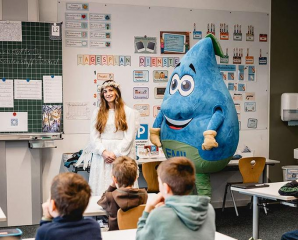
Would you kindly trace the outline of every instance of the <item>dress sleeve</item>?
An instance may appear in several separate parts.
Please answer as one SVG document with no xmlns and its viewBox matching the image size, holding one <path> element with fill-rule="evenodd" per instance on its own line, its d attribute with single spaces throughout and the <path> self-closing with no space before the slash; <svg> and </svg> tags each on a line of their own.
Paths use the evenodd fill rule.
<svg viewBox="0 0 298 240">
<path fill-rule="evenodd" d="M 128 128 L 125 132 L 124 130 L 124 135 L 123 139 L 116 149 L 114 151 L 114 155 L 115 153 L 116 157 L 123 156 L 127 156 L 130 152 L 132 147 L 133 147 L 136 135 L 136 133 L 139 127 L 139 114 L 136 110 L 126 107 L 126 111 L 125 111 Z"/>
<path fill-rule="evenodd" d="M 105 147 L 102 142 L 100 133 L 98 131 L 95 126 L 97 118 L 98 110 L 99 109 L 95 109 L 92 116 L 91 120 L 90 133 L 90 142 L 91 148 L 92 153 L 102 155 L 102 153 L 105 149 Z"/>
</svg>

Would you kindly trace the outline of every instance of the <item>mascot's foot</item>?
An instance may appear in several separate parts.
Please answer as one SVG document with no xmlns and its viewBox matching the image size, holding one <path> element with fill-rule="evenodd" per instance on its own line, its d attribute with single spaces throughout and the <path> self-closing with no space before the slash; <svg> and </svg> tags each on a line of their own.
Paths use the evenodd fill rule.
<svg viewBox="0 0 298 240">
<path fill-rule="evenodd" d="M 203 196 L 207 196 L 211 198 L 211 187 L 210 178 L 210 174 L 203 174 L 197 173 L 195 182 L 198 194 L 198 195 Z"/>
</svg>

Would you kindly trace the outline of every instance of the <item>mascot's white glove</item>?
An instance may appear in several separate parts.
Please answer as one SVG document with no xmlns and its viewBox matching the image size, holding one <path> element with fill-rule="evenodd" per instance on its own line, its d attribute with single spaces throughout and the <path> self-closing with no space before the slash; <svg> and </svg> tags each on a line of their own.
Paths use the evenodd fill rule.
<svg viewBox="0 0 298 240">
<path fill-rule="evenodd" d="M 155 146 L 160 147 L 161 147 L 160 136 L 160 128 L 150 128 L 150 140 Z"/>
<path fill-rule="evenodd" d="M 202 145 L 202 149 L 205 150 L 210 150 L 215 147 L 218 147 L 218 143 L 216 142 L 215 137 L 217 134 L 217 132 L 213 130 L 208 130 L 203 132 L 204 138 L 204 143 Z"/>
</svg>

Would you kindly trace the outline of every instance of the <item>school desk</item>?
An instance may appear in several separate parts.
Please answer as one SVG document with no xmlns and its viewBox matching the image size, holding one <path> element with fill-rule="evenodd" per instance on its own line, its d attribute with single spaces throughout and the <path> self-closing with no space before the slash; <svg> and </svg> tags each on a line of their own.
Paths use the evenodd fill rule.
<svg viewBox="0 0 298 240">
<path fill-rule="evenodd" d="M 114 231 L 102 232 L 102 236 L 103 240 L 116 240 L 120 239 L 131 240 L 135 240 L 136 238 L 136 229 L 131 229 L 127 230 L 122 230 Z M 216 232 L 215 236 L 215 240 L 237 240 L 235 239 L 220 233 Z"/>
<path fill-rule="evenodd" d="M 231 189 L 232 191 L 236 191 L 243 194 L 249 195 L 253 197 L 253 228 L 252 232 L 254 240 L 255 239 L 259 239 L 259 213 L 258 200 L 259 198 L 263 198 L 272 200 L 289 201 L 298 199 L 296 197 L 288 196 L 283 196 L 278 193 L 278 191 L 281 187 L 287 183 L 288 182 L 277 182 L 275 183 L 268 183 L 269 187 L 259 188 L 249 189 L 245 189 L 234 187 L 232 185 Z"/>
<path fill-rule="evenodd" d="M 136 238 L 136 229 L 131 229 L 127 230 L 123 230 L 113 231 L 101 232 L 102 238 L 104 240 L 117 240 L 121 239 L 130 240 L 135 240 Z M 223 234 L 216 232 L 215 235 L 215 240 L 237 240 L 233 238 Z M 30 238 L 28 239 L 22 239 L 25 240 L 34 240 L 34 238 Z"/>
</svg>

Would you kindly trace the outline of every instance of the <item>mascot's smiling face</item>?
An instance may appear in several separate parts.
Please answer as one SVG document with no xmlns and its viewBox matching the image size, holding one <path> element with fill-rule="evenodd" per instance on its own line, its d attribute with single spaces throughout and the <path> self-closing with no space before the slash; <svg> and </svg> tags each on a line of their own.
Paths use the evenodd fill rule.
<svg viewBox="0 0 298 240">
<path fill-rule="evenodd" d="M 211 38 L 206 38 L 202 40 L 192 48 L 187 53 L 176 67 L 168 83 L 163 103 L 162 102 L 161 110 L 165 117 L 167 125 L 174 130 L 181 130 L 187 126 L 196 118 L 204 119 L 205 118 L 211 117 L 215 109 L 224 108 L 222 105 L 226 99 L 225 94 L 229 96 L 229 94 L 218 70 L 213 48 L 213 44 Z"/>
<path fill-rule="evenodd" d="M 179 142 L 191 146 L 197 149 L 201 157 L 206 160 L 214 160 L 224 159 L 233 155 L 238 144 L 239 134 L 239 128 L 237 115 L 233 101 L 219 71 L 215 56 L 215 52 L 223 52 L 220 50 L 216 49 L 217 43 L 212 36 L 199 41 L 196 45 L 193 46 L 181 60 L 174 70 L 168 82 L 160 112 L 163 117 L 161 125 L 161 140 L 164 147 L 167 141 L 176 141 L 176 146 Z M 216 139 L 218 146 L 210 151 L 203 151 L 202 146 L 204 139 L 203 132 L 213 127 L 216 126 L 213 130 L 217 132 Z M 220 112 L 223 120 L 218 120 L 216 112 Z"/>
</svg>

